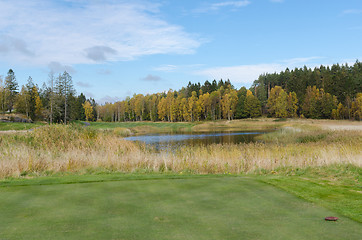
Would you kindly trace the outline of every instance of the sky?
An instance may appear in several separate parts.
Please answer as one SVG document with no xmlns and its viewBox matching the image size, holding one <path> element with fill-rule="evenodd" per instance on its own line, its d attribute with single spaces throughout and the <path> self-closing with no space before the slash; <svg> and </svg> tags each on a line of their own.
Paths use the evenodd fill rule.
<svg viewBox="0 0 362 240">
<path fill-rule="evenodd" d="M 101 103 L 122 100 L 136 93 L 146 94 L 180 89 L 190 81 L 194 83 L 224 79 L 229 79 L 236 88 L 244 86 L 248 88 L 260 74 L 278 72 L 305 66 L 313 68 L 320 65 L 345 64 L 353 64 L 357 59 L 362 61 L 362 0 L 216 0 L 79 0 L 0 0 L 0 75 L 5 77 L 9 69 L 13 69 L 19 86 L 26 84 L 29 75 L 40 87 L 49 80 L 49 73 L 53 71 L 57 75 L 65 71 L 71 74 L 74 86 L 78 94 L 83 93 Z"/>
</svg>

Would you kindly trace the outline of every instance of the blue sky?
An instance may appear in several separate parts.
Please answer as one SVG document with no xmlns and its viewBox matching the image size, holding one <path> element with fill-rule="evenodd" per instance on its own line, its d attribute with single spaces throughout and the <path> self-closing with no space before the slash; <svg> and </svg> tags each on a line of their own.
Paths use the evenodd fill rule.
<svg viewBox="0 0 362 240">
<path fill-rule="evenodd" d="M 208 1 L 198 0 L 150 0 L 146 1 L 54 0 L 0 0 L 0 75 L 5 76 L 10 67 L 15 72 L 19 85 L 25 84 L 29 75 L 40 85 L 48 81 L 48 75 L 51 70 L 57 73 L 67 70 L 71 74 L 78 93 L 82 92 L 100 102 L 121 100 L 136 93 L 144 94 L 165 91 L 171 88 L 177 90 L 186 85 L 189 81 L 202 83 L 206 80 L 230 79 L 237 88 L 244 86 L 249 87 L 260 74 L 267 72 L 279 72 L 287 67 L 291 68 L 307 66 L 312 67 L 337 63 L 346 63 L 353 64 L 357 59 L 362 60 L 362 0 L 243 0 L 239 1 L 217 0 Z"/>
</svg>

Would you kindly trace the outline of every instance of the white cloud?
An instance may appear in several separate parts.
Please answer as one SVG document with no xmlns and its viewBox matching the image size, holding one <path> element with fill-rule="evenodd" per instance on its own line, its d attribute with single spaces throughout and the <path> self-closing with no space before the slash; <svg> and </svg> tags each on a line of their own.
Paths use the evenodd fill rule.
<svg viewBox="0 0 362 240">
<path fill-rule="evenodd" d="M 320 59 L 322 57 L 310 57 L 308 58 L 295 58 L 287 60 L 283 60 L 278 62 L 265 64 L 246 65 L 232 66 L 217 67 L 198 70 L 194 72 L 194 74 L 204 76 L 210 80 L 217 79 L 215 80 L 224 79 L 224 80 L 229 79 L 233 82 L 237 83 L 241 83 L 249 87 L 261 74 L 267 73 L 271 73 L 284 71 L 287 67 L 291 69 L 297 67 L 299 68 L 306 65 L 311 67 L 321 65 L 313 62 L 313 60 Z"/>
<path fill-rule="evenodd" d="M 66 71 L 71 74 L 72 74 L 76 73 L 75 69 L 72 67 L 68 65 L 63 65 L 58 62 L 55 62 L 53 61 L 48 64 L 48 67 L 52 72 L 57 73 L 61 73 L 65 71 Z"/>
<path fill-rule="evenodd" d="M 217 10 L 222 7 L 234 7 L 238 8 L 240 7 L 244 7 L 250 4 L 250 1 L 246 0 L 242 1 L 233 1 L 221 2 L 212 4 L 210 8 L 214 10 Z"/>
<path fill-rule="evenodd" d="M 102 75 L 111 75 L 112 73 L 112 71 L 108 69 L 99 69 L 98 71 L 97 69 L 97 74 Z"/>
<path fill-rule="evenodd" d="M 317 60 L 323 58 L 321 57 L 315 56 L 313 57 L 297 58 L 288 59 L 286 60 L 282 60 L 281 62 L 288 65 L 289 66 L 290 66 L 297 67 L 295 66 L 306 64 L 312 62 L 313 60 Z"/>
<path fill-rule="evenodd" d="M 344 14 L 362 14 L 362 9 L 347 9 L 349 10 L 345 10 L 341 13 Z"/>
<path fill-rule="evenodd" d="M 93 95 L 95 94 L 85 91 L 83 91 L 83 93 L 86 97 L 87 98 L 93 98 L 93 100 L 95 96 Z"/>
<path fill-rule="evenodd" d="M 13 37 L 6 35 L 0 35 L 0 53 L 5 54 L 6 54 L 10 52 L 14 52 L 17 54 L 21 54 L 26 55 L 31 57 L 35 54 L 29 50 L 27 45 L 25 41 L 21 39 Z"/>
<path fill-rule="evenodd" d="M 156 82 L 162 80 L 162 79 L 161 77 L 156 75 L 148 74 L 146 77 L 142 78 L 141 79 L 141 80 L 146 81 Z"/>
<path fill-rule="evenodd" d="M 118 101 L 122 101 L 122 99 L 118 97 L 112 97 L 107 95 L 95 101 L 98 102 L 96 103 L 103 105 L 101 104 L 109 103 L 113 103 Z"/>
<path fill-rule="evenodd" d="M 117 51 L 116 50 L 106 46 L 96 46 L 89 48 L 85 49 L 86 54 L 87 58 L 88 58 L 96 62 L 101 62 L 106 61 L 109 57 L 113 55 L 117 55 Z"/>
<path fill-rule="evenodd" d="M 157 15 L 159 6 L 148 2 L 122 1 L 94 1 L 72 0 L 55 1 L 35 0 L 31 1 L 25 0 L 2 0 L 0 4 L 0 52 L 2 56 L 1 60 L 16 63 L 39 65 L 47 65 L 51 62 L 56 62 L 67 65 L 78 64 L 88 64 L 109 61 L 131 60 L 140 56 L 155 54 L 191 54 L 202 43 L 193 36 L 185 32 L 183 28 L 169 23 L 163 20 Z"/>
<path fill-rule="evenodd" d="M 161 65 L 157 67 L 155 67 L 151 70 L 163 72 L 189 72 L 193 70 L 198 69 L 203 66 L 205 65 L 203 64 L 195 64 L 177 65 L 173 65 L 170 64 L 166 65 Z"/>
<path fill-rule="evenodd" d="M 202 13 L 212 11 L 216 11 L 220 9 L 225 7 L 238 8 L 244 7 L 249 5 L 251 2 L 247 0 L 243 0 L 241 1 L 226 1 L 210 4 L 204 7 L 194 10 L 194 12 L 198 13 Z"/>
<path fill-rule="evenodd" d="M 225 79 L 223 80 L 229 79 L 233 82 L 247 84 L 245 85 L 250 85 L 253 81 L 257 79 L 260 74 L 271 72 L 279 71 L 283 70 L 282 64 L 258 64 L 256 65 L 243 65 L 239 66 L 221 67 L 210 68 L 201 70 L 195 72 L 196 75 L 201 75 L 206 77 L 210 80 L 217 79 Z"/>
<path fill-rule="evenodd" d="M 156 71 L 168 72 L 172 72 L 178 69 L 178 66 L 174 65 L 163 65 L 159 66 L 152 69 Z"/>
<path fill-rule="evenodd" d="M 75 83 L 77 84 L 75 85 L 77 85 L 84 88 L 91 88 L 92 86 L 92 85 L 86 82 L 79 81 Z"/>
</svg>

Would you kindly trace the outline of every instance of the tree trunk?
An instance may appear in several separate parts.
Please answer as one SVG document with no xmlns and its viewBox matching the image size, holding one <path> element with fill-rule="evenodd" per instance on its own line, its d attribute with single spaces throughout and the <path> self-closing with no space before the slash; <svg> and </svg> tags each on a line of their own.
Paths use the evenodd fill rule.
<svg viewBox="0 0 362 240">
<path fill-rule="evenodd" d="M 67 97 L 65 94 L 65 111 L 64 120 L 64 124 L 68 123 L 67 122 Z"/>
</svg>

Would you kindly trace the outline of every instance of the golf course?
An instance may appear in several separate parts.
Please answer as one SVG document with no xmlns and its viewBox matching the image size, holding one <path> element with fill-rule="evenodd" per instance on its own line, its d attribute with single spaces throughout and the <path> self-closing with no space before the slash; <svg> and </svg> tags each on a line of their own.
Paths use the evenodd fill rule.
<svg viewBox="0 0 362 240">
<path fill-rule="evenodd" d="M 299 198 L 253 177 L 226 176 L 133 176 L 110 175 L 102 176 L 53 179 L 49 177 L 25 181 L 5 183 L 1 184 L 1 223 L 0 230 L 2 239 L 330 239 L 359 239 L 362 234 L 361 224 L 340 214 Z M 340 218 L 337 222 L 328 222 L 323 219 L 327 216 L 336 216 Z"/>
<path fill-rule="evenodd" d="M 0 0 L 0 240 L 280 240 L 362 240 L 362 1 L 220 0 Z"/>
<path fill-rule="evenodd" d="M 291 120 L 277 121 L 270 119 L 204 122 L 194 123 L 102 123 L 55 125 L 24 124 L 4 125 L 0 137 L 1 178 L 0 183 L 0 239 L 309 239 L 359 239 L 362 234 L 361 136 L 360 123 L 344 121 Z M 253 141 L 234 143 L 212 143 L 197 145 L 182 144 L 171 150 L 157 150 L 142 143 L 126 140 L 129 135 L 141 136 L 163 135 L 169 132 L 189 135 L 168 135 L 173 136 L 209 136 L 210 129 L 227 134 L 242 130 L 259 132 Z M 338 221 L 324 221 L 329 216 L 338 217 Z"/>
</svg>

